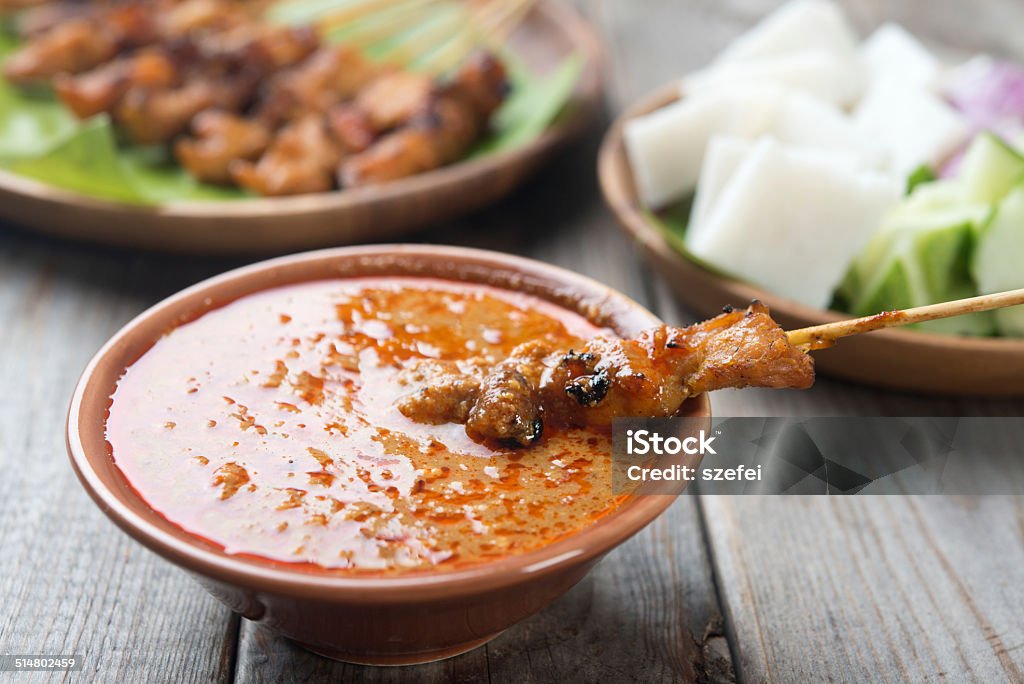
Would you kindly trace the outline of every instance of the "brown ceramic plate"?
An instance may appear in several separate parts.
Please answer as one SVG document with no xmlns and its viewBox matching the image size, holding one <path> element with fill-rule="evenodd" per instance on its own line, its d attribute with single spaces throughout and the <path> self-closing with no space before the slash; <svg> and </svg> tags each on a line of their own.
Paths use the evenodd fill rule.
<svg viewBox="0 0 1024 684">
<path fill-rule="evenodd" d="M 459 570 L 380 577 L 349 577 L 301 570 L 288 564 L 236 557 L 187 533 L 158 514 L 139 497 L 115 465 L 105 438 L 105 420 L 109 399 L 122 372 L 169 329 L 242 296 L 273 287 L 321 279 L 377 275 L 416 275 L 487 284 L 543 297 L 627 336 L 657 324 L 659 319 L 628 298 L 582 276 L 541 263 L 491 252 L 433 246 L 382 246 L 327 250 L 266 261 L 202 282 L 154 306 L 128 324 L 103 347 L 86 368 L 71 400 L 67 428 L 68 453 L 81 481 L 99 507 L 129 535 L 163 557 L 192 572 L 212 594 L 249 619 L 256 620 L 322 654 L 348 661 L 381 664 L 405 664 L 447 657 L 474 648 L 551 602 L 579 581 L 600 558 L 648 524 L 672 502 L 673 496 L 637 496 L 583 531 L 534 551 Z M 680 414 L 710 419 L 710 401 L 702 395 L 686 402 Z"/>
<path fill-rule="evenodd" d="M 842 340 L 834 348 L 814 353 L 818 369 L 827 375 L 886 388 L 947 395 L 1024 395 L 1024 340 L 948 336 L 901 330 L 885 330 Z M 678 100 L 678 84 L 671 84 L 646 97 L 617 120 L 605 137 L 599 157 L 600 180 L 604 196 L 625 231 L 639 244 L 654 267 L 670 286 L 679 300 L 695 313 L 707 317 L 719 313 L 724 304 L 740 305 L 757 298 L 769 305 L 775 318 L 788 330 L 850 318 L 846 313 L 815 309 L 746 284 L 708 271 L 677 252 L 644 213 L 638 199 L 622 137 L 624 122 Z"/>
<path fill-rule="evenodd" d="M 389 239 L 480 208 L 509 193 L 551 156 L 558 146 L 582 130 L 599 105 L 602 91 L 603 48 L 593 29 L 568 3 L 544 0 L 534 8 L 510 39 L 510 48 L 531 67 L 544 74 L 574 52 L 584 57 L 584 69 L 568 106 L 551 129 L 522 147 L 473 159 L 385 185 L 329 193 L 281 198 L 179 203 L 143 207 L 91 198 L 0 170 L 0 216 L 47 234 L 126 247 L 201 254 L 277 254 L 321 247 Z"/>
</svg>

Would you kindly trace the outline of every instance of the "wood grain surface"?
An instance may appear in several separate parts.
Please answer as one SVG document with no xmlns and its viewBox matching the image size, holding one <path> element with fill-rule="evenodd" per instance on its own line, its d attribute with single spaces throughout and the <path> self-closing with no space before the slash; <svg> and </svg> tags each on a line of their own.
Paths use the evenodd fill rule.
<svg viewBox="0 0 1024 684">
<path fill-rule="evenodd" d="M 321 681 L 441 682 L 816 681 L 1024 681 L 1024 505 L 1019 498 L 682 498 L 649 528 L 609 556 L 567 596 L 476 652 L 418 668 L 376 669 L 337 664 L 307 653 L 257 626 L 237 619 L 178 570 L 128 540 L 86 499 L 66 461 L 61 425 L 72 385 L 91 353 L 130 316 L 189 283 L 237 265 L 238 261 L 173 257 L 76 246 L 36 237 L 5 224 L 0 230 L 0 363 L 5 388 L 0 403 L 0 653 L 83 653 L 87 668 L 81 673 L 0 674 L 0 681 L 288 682 Z M 430 232 L 422 240 L 506 250 L 567 266 L 622 290 L 673 322 L 692 321 L 642 263 L 600 202 L 593 163 L 601 131 L 597 128 L 511 199 L 453 225 Z M 667 79 L 702 64 L 729 38 L 777 3 L 764 0 L 587 0 L 581 3 L 609 41 L 612 112 Z M 1023 415 L 1024 401 L 940 399 L 880 392 L 824 379 L 808 392 L 726 391 L 714 396 L 715 415 Z M 936 39 L 1007 50 L 1018 42 L 1024 7 L 1013 0 L 973 2 L 968 17 L 961 1 L 849 0 L 845 3 L 862 29 L 891 16 Z"/>
</svg>

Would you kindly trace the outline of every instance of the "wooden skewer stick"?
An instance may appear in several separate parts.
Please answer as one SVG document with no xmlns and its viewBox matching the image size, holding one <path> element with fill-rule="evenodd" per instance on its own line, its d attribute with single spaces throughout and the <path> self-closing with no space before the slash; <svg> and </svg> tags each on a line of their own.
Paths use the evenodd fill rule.
<svg viewBox="0 0 1024 684">
<path fill-rule="evenodd" d="M 895 311 L 884 312 L 871 316 L 847 320 L 794 330 L 787 333 L 788 341 L 795 346 L 803 346 L 809 349 L 818 349 L 831 346 L 840 338 L 892 327 L 917 323 L 1018 305 L 1024 305 L 1024 289 L 1009 291 Z"/>
<path fill-rule="evenodd" d="M 491 49 L 500 49 L 507 41 L 509 36 L 524 19 L 535 4 L 537 0 L 484 0 L 482 4 L 468 13 L 464 29 L 420 63 L 427 71 L 438 74 L 442 74 L 453 68 L 462 61 L 476 48 L 481 46 Z"/>
<path fill-rule="evenodd" d="M 344 31 L 344 42 L 366 50 L 375 45 L 388 44 L 381 58 L 438 75 L 444 74 L 462 61 L 477 47 L 500 48 L 536 4 L 536 0 L 341 0 L 337 6 L 317 17 L 316 23 L 321 32 Z"/>
</svg>

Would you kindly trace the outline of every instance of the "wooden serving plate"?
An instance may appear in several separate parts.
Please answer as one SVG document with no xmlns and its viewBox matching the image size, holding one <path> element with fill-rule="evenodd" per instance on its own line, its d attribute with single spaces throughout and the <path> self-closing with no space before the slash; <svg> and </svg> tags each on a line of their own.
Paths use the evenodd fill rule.
<svg viewBox="0 0 1024 684">
<path fill-rule="evenodd" d="M 823 374 L 884 388 L 945 395 L 1024 395 L 1024 340 L 949 336 L 894 329 L 844 339 L 831 349 L 815 352 L 817 367 Z M 627 120 L 651 112 L 680 98 L 678 84 L 668 85 L 648 96 L 617 119 L 605 137 L 599 156 L 599 173 L 603 196 L 626 232 L 640 245 L 648 259 L 669 285 L 679 300 L 695 313 L 707 318 L 718 313 L 724 305 L 744 305 L 755 298 L 768 304 L 775 319 L 788 330 L 850 318 L 842 312 L 819 310 L 706 270 L 678 253 L 642 212 L 623 142 L 623 126 Z"/>
<path fill-rule="evenodd" d="M 510 38 L 509 47 L 530 67 L 543 74 L 574 52 L 584 57 L 584 68 L 568 106 L 554 125 L 532 142 L 518 148 L 480 157 L 381 186 L 282 198 L 258 198 L 230 201 L 168 203 L 160 206 L 138 206 L 91 198 L 0 170 L 0 216 L 36 230 L 57 236 L 124 247 L 185 253 L 234 255 L 283 253 L 321 247 L 390 239 L 478 209 L 508 194 L 543 163 L 563 143 L 582 130 L 601 104 L 604 49 L 594 30 L 573 7 L 555 0 L 541 0 Z"/>
</svg>

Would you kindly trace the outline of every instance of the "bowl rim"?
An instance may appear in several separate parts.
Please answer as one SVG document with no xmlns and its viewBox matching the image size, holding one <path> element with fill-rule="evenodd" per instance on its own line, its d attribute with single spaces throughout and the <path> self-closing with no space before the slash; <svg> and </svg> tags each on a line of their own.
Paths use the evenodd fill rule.
<svg viewBox="0 0 1024 684">
<path fill-rule="evenodd" d="M 583 59 L 583 67 L 572 94 L 561 115 L 536 137 L 524 144 L 476 157 L 468 157 L 437 169 L 378 185 L 283 197 L 254 197 L 232 200 L 192 200 L 150 204 L 137 204 L 90 196 L 0 168 L 0 193 L 53 205 L 72 207 L 130 217 L 226 218 L 238 219 L 275 213 L 285 217 L 336 210 L 394 200 L 440 187 L 457 185 L 469 178 L 494 172 L 542 153 L 558 145 L 584 128 L 598 107 L 606 76 L 607 58 L 603 45 L 594 28 L 574 6 L 552 0 L 540 0 L 531 11 L 543 13 L 547 20 L 561 27 L 571 46 L 570 54 L 580 54 Z"/>
<path fill-rule="evenodd" d="M 109 448 L 90 452 L 82 438 L 89 430 L 105 444 L 104 424 L 83 425 L 83 405 L 93 401 L 107 407 L 111 388 L 133 359 L 113 364 L 118 370 L 101 375 L 97 368 L 110 356 L 125 355 L 124 345 L 143 325 L 159 321 L 164 331 L 182 319 L 179 310 L 198 298 L 210 311 L 236 298 L 287 284 L 324 280 L 324 275 L 259 285 L 215 304 L 211 293 L 262 274 L 355 260 L 387 259 L 462 261 L 472 264 L 469 269 L 502 267 L 506 273 L 537 279 L 580 295 L 580 303 L 604 307 L 602 314 L 619 307 L 624 325 L 659 324 L 660 320 L 632 299 L 590 278 L 538 261 L 486 250 L 428 245 L 373 245 L 312 251 L 255 263 L 206 279 L 155 304 L 124 325 L 89 361 L 74 389 L 67 414 L 66 440 L 69 457 L 80 482 L 100 509 L 129 536 L 170 561 L 200 575 L 253 590 L 335 602 L 385 604 L 465 596 L 513 586 L 590 561 L 595 561 L 650 523 L 676 499 L 675 495 L 647 495 L 633 498 L 608 515 L 576 533 L 532 551 L 451 571 L 419 571 L 393 576 L 346 576 L 289 568 L 285 564 L 233 555 L 206 543 L 179 527 L 173 534 L 161 528 L 154 519 L 178 527 L 151 508 L 119 472 L 127 485 L 118 494 L 104 483 L 93 464 L 103 462 L 114 466 Z M 687 401 L 686 414 L 710 420 L 710 403 L 705 394 Z M 133 510 L 121 496 L 142 504 L 143 513 Z M 150 336 L 146 347 L 156 341 Z"/>
<path fill-rule="evenodd" d="M 605 201 L 626 233 L 663 259 L 700 271 L 707 277 L 714 280 L 739 301 L 761 300 L 771 308 L 805 320 L 811 325 L 847 320 L 853 315 L 834 310 L 818 309 L 767 291 L 739 280 L 716 274 L 682 255 L 669 244 L 659 228 L 653 225 L 641 211 L 624 143 L 624 128 L 630 120 L 684 99 L 682 78 L 650 91 L 616 117 L 602 141 L 598 157 L 599 182 Z M 945 335 L 923 331 L 911 331 L 896 329 L 883 329 L 869 333 L 878 342 L 886 341 L 944 350 L 955 349 L 964 353 L 1024 353 L 1024 340 L 1006 337 L 978 337 Z M 614 181 L 620 175 L 630 180 L 626 185 Z"/>
</svg>

